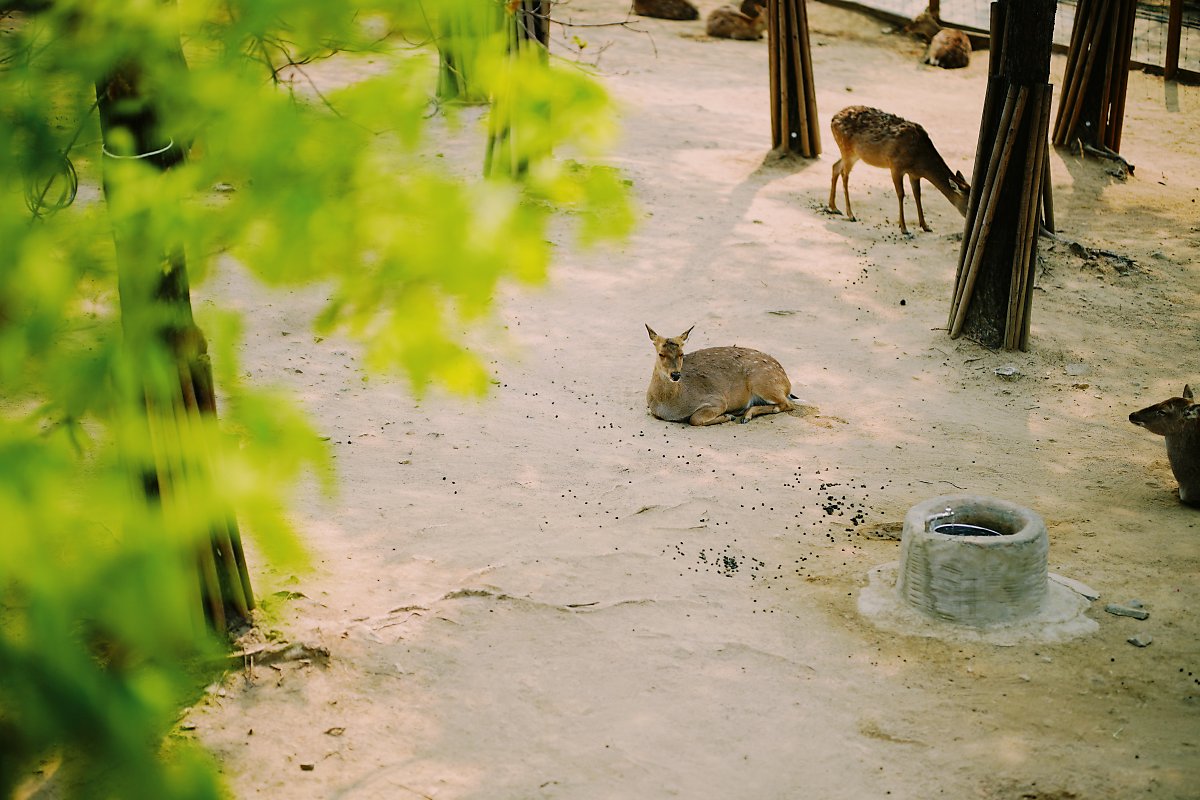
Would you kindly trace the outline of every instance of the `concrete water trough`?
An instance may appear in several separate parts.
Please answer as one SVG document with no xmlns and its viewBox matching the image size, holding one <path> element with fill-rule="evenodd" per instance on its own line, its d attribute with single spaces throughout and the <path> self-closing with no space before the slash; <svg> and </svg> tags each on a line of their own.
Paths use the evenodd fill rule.
<svg viewBox="0 0 1200 800">
<path fill-rule="evenodd" d="M 953 638 L 982 638 L 1009 644 L 1024 639 L 1062 640 L 1096 630 L 1098 624 L 1084 615 L 1090 599 L 1077 589 L 1082 585 L 1048 572 L 1049 541 L 1046 524 L 1035 511 L 1002 499 L 964 494 L 936 497 L 917 504 L 908 511 L 903 525 L 900 560 L 871 570 L 869 586 L 859 595 L 859 609 L 879 626 L 903 632 Z"/>
</svg>

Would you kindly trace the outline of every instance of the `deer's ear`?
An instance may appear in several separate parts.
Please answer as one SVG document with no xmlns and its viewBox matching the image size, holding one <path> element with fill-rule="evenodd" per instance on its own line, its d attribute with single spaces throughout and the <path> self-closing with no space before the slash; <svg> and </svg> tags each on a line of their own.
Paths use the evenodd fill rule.
<svg viewBox="0 0 1200 800">
<path fill-rule="evenodd" d="M 960 183 L 966 184 L 965 177 L 964 177 L 961 171 L 956 171 L 955 176 Z"/>
<path fill-rule="evenodd" d="M 1186 401 L 1193 402 L 1193 394 L 1190 385 L 1185 385 L 1182 396 Z"/>
<path fill-rule="evenodd" d="M 652 330 L 648 324 L 644 324 L 651 340 L 653 341 L 659 338 L 655 331 Z"/>
<path fill-rule="evenodd" d="M 690 333 L 694 329 L 694 325 L 678 337 L 682 342 L 686 342 Z"/>
</svg>

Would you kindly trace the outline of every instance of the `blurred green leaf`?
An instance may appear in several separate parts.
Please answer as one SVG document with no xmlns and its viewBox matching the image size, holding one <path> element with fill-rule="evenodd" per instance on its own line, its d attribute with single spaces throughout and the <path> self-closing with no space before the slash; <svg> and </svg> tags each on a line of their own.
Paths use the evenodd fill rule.
<svg viewBox="0 0 1200 800">
<path fill-rule="evenodd" d="M 290 398 L 247 382 L 239 358 L 244 320 L 230 308 L 204 307 L 199 315 L 221 399 L 219 421 L 179 415 L 169 399 L 178 388 L 178 363 L 146 330 L 181 319 L 130 305 L 128 287 L 118 287 L 112 230 L 123 231 L 139 264 L 160 271 L 164 243 L 184 250 L 193 287 L 233 260 L 269 287 L 317 286 L 329 301 L 312 322 L 318 333 L 356 339 L 371 370 L 402 374 L 418 397 L 434 386 L 480 396 L 495 382 L 460 337 L 471 324 L 486 321 L 503 285 L 544 281 L 549 268 L 548 224 L 565 212 L 583 244 L 624 235 L 633 223 L 624 180 L 601 160 L 614 134 L 613 109 L 604 90 L 578 67 L 530 52 L 509 53 L 504 32 L 510 10 L 498 0 L 359 0 L 332 4 L 307 0 L 58 0 L 39 12 L 8 14 L 0 43 L 0 583 L 0 797 L 9 797 L 40 763 L 61 759 L 61 795 L 93 798 L 213 798 L 221 793 L 211 762 L 184 739 L 170 736 L 180 706 L 195 695 L 199 665 L 220 646 L 206 631 L 195 564 L 198 548 L 211 548 L 210 534 L 236 518 L 271 563 L 298 572 L 309 560 L 284 502 L 300 477 L 312 474 L 327 492 L 335 487 L 330 449 Z M 133 64 L 141 91 L 134 106 L 157 114 L 160 140 L 190 157 L 165 174 L 143 160 L 102 154 L 94 87 Z M 507 154 L 524 169 L 487 179 L 462 173 L 444 153 L 478 146 L 489 130 L 504 132 Z M 443 103 L 447 95 L 492 104 L 477 126 Z M 136 156 L 134 142 L 117 131 L 110 136 L 111 154 Z M 147 494 L 142 475 L 156 472 L 171 484 Z M 100 182 L 121 188 L 105 203 Z"/>
</svg>

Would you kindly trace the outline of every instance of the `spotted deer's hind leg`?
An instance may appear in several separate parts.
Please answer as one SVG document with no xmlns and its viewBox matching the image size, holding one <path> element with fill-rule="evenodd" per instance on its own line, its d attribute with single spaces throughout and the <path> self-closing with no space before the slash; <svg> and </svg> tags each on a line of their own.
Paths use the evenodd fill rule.
<svg viewBox="0 0 1200 800">
<path fill-rule="evenodd" d="M 836 213 L 840 213 L 836 203 L 836 193 L 837 183 L 843 163 L 843 159 L 838 159 L 834 164 L 832 168 L 831 186 L 828 204 L 829 209 Z"/>
</svg>

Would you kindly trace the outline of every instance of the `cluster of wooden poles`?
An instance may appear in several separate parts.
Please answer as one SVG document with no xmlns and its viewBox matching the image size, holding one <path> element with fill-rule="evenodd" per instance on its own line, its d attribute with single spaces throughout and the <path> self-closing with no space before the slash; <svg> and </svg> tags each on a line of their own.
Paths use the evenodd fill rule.
<svg viewBox="0 0 1200 800">
<path fill-rule="evenodd" d="M 1064 89 L 1055 124 L 1053 138 L 1054 145 L 1065 146 L 1080 138 L 1087 144 L 1117 152 L 1120 144 L 1124 109 L 1132 46 L 1136 0 L 1080 0 L 1077 7 L 1063 80 Z M 1078 131 L 1081 124 L 1096 124 L 1096 130 L 1084 132 Z M 1093 85 L 1100 80 L 1102 71 L 1102 86 Z"/>
<path fill-rule="evenodd" d="M 817 113 L 816 97 L 805 0 L 769 0 L 767 11 L 769 19 L 768 40 L 771 107 L 772 147 L 778 153 L 789 153 L 808 158 L 816 157 L 821 153 L 820 126 Z"/>
<path fill-rule="evenodd" d="M 1037 242 L 1041 226 L 1053 229 L 1053 209 L 1048 160 L 1048 129 L 1053 86 L 1047 84 L 1027 86 L 1010 83 L 1002 78 L 999 71 L 1003 42 L 1003 19 L 997 4 L 993 4 L 991 65 L 980 130 L 972 186 L 956 274 L 954 295 L 948 323 L 950 337 L 957 338 L 963 331 L 997 213 L 1005 203 L 1018 202 L 1003 339 L 1003 348 L 1026 350 L 1028 345 Z M 1020 175 L 1013 168 L 1015 154 Z"/>
<path fill-rule="evenodd" d="M 212 470 L 214 460 L 206 445 L 204 427 L 216 424 L 215 394 L 210 364 L 206 355 L 191 357 L 181 353 L 176 356 L 180 378 L 181 396 L 171 401 L 157 401 L 147 393 L 146 400 L 148 430 L 154 459 L 152 491 L 164 516 L 187 516 L 175 486 L 182 480 L 196 480 L 198 471 Z M 199 580 L 196 586 L 198 594 L 192 605 L 194 610 L 207 609 L 211 629 L 225 632 L 227 624 L 227 603 L 243 621 L 250 621 L 255 602 L 237 521 L 231 510 L 227 517 L 215 523 L 206 536 L 198 540 L 195 551 Z"/>
</svg>

